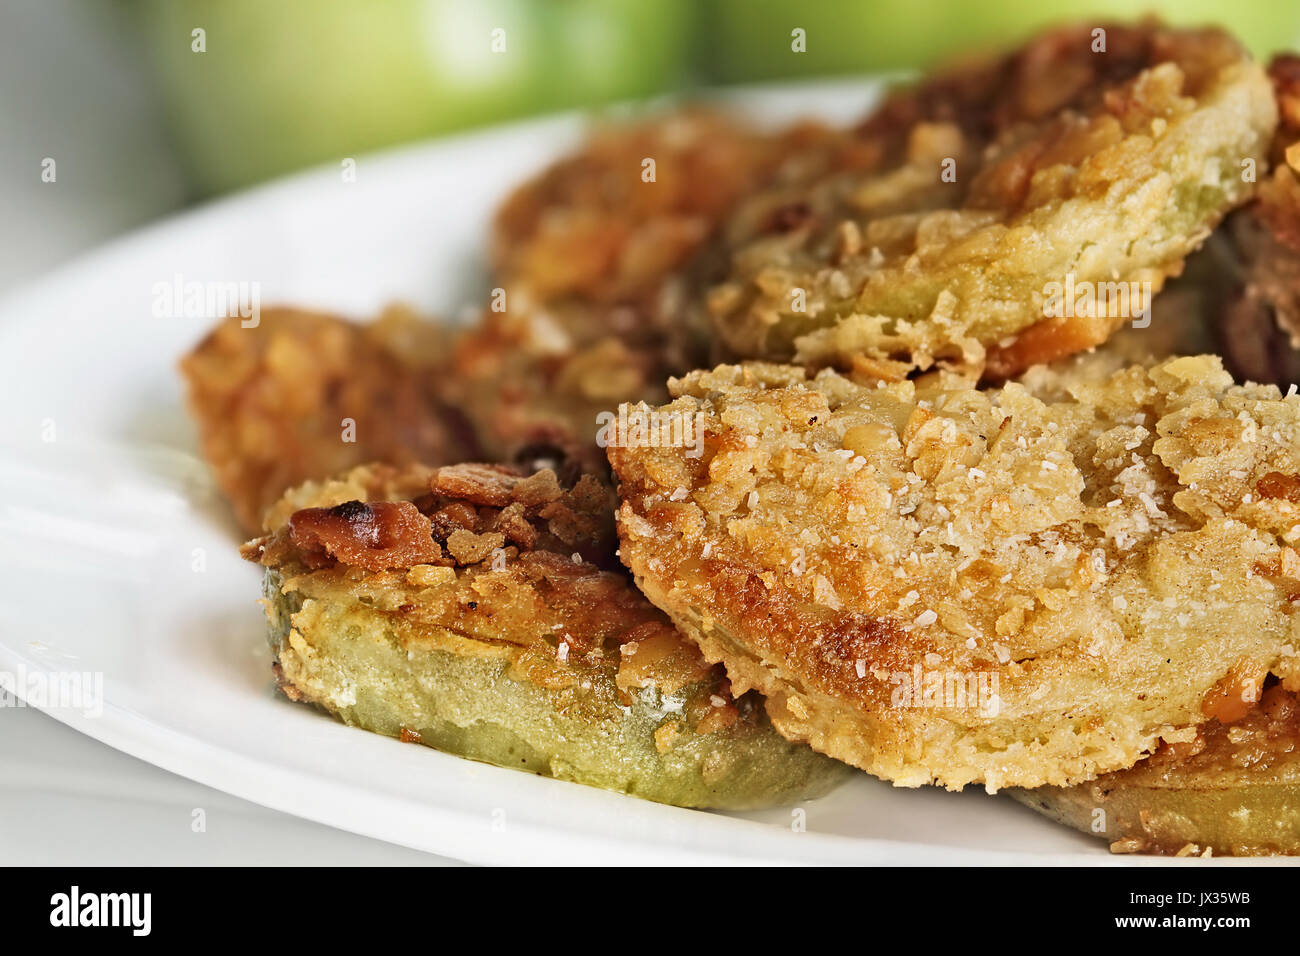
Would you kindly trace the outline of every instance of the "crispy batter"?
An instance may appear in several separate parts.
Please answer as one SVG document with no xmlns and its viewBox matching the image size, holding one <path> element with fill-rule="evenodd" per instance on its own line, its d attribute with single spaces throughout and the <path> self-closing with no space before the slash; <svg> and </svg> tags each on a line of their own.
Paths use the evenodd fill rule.
<svg viewBox="0 0 1300 956">
<path fill-rule="evenodd" d="M 1286 386 L 1300 383 L 1300 56 L 1282 55 L 1268 67 L 1278 102 L 1280 122 L 1270 158 L 1273 168 L 1254 202 L 1232 216 L 1225 230 L 1237 285 L 1224 308 L 1219 341 L 1227 365 L 1236 377 Z"/>
<path fill-rule="evenodd" d="M 1155 754 L 1130 769 L 1104 775 L 1078 787 L 1009 791 L 1012 797 L 1065 824 L 1106 839 L 1114 852 L 1230 856 L 1300 854 L 1300 699 L 1278 683 L 1272 686 L 1237 720 L 1210 720 L 1188 741 L 1160 746 Z"/>
<path fill-rule="evenodd" d="M 595 446 L 596 415 L 629 400 L 663 401 L 665 379 L 703 364 L 708 348 L 706 327 L 680 306 L 686 291 L 710 272 L 711 263 L 699 254 L 723 217 L 741 196 L 795 164 L 829 133 L 809 123 L 775 135 L 761 134 L 737 121 L 700 109 L 691 109 L 599 131 L 579 150 L 515 192 L 497 214 L 492 250 L 499 288 L 505 292 L 504 311 L 486 310 L 478 324 L 458 341 L 449 393 L 475 422 L 485 453 L 496 460 L 572 462 L 578 469 L 605 468 L 604 456 Z M 646 160 L 654 160 L 653 180 L 648 182 Z"/>
<path fill-rule="evenodd" d="M 319 705 L 348 723 L 474 758 L 683 805 L 743 808 L 793 799 L 826 789 L 841 776 L 838 764 L 777 736 L 755 694 L 733 696 L 721 668 L 710 665 L 632 585 L 614 556 L 613 489 L 589 475 L 566 489 L 549 470 L 530 475 L 500 466 L 462 465 L 438 469 L 363 467 L 337 480 L 294 489 L 270 514 L 287 519 L 273 533 L 244 545 L 244 556 L 268 568 L 268 609 L 279 685 L 289 698 Z"/>
<path fill-rule="evenodd" d="M 333 316 L 289 308 L 264 309 L 256 327 L 244 328 L 236 316 L 223 321 L 181 361 L 191 412 L 198 425 L 203 453 L 246 531 L 259 530 L 265 509 L 289 487 L 309 479 L 319 479 L 368 461 L 437 463 L 477 455 L 467 429 L 430 392 L 440 377 L 431 371 L 445 354 L 445 333 L 436 325 L 419 321 L 404 309 L 392 308 L 371 325 L 355 325 Z"/>
<path fill-rule="evenodd" d="M 702 416 L 707 441 L 699 459 L 678 448 L 614 447 L 609 455 L 620 484 L 620 552 L 646 595 L 700 643 L 707 659 L 724 661 L 734 687 L 762 691 L 781 732 L 902 785 L 983 783 L 989 788 L 1073 783 L 1131 765 L 1160 741 L 1208 718 L 1209 692 L 1231 672 L 1262 676 L 1270 668 L 1292 681 L 1300 582 L 1287 576 L 1300 540 L 1300 508 L 1285 492 L 1300 482 L 1300 396 L 1284 400 L 1274 387 L 1235 387 L 1215 357 L 1200 356 L 1129 368 L 1047 405 L 1017 383 L 989 391 L 905 383 L 865 387 L 829 371 L 808 382 L 802 369 L 757 364 L 692 374 L 672 387 L 680 397 L 661 413 Z"/>
<path fill-rule="evenodd" d="M 732 239 L 731 276 L 709 292 L 707 306 L 717 332 L 737 357 L 788 360 L 850 369 L 863 360 L 901 375 L 940 362 L 983 368 L 995 379 L 1097 345 L 1129 316 L 1049 316 L 1047 282 L 1148 282 L 1154 294 L 1226 212 L 1247 199 L 1253 187 L 1242 177 L 1243 160 L 1263 161 L 1277 118 L 1267 79 L 1235 41 L 1219 30 L 1170 30 L 1151 25 L 1105 27 L 1106 52 L 1094 52 L 1094 24 L 1048 32 L 1009 56 L 958 68 L 891 97 L 858 134 L 877 145 L 876 162 L 863 169 L 836 171 L 812 184 L 776 189 L 742 205 L 726 234 Z M 1150 301 L 1139 284 L 1138 303 Z M 773 213 L 798 208 L 798 217 Z"/>
</svg>

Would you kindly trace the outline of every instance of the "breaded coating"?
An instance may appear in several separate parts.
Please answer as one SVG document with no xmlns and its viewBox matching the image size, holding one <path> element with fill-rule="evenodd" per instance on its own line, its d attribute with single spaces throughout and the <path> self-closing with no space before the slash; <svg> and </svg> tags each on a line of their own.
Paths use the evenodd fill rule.
<svg viewBox="0 0 1300 956">
<path fill-rule="evenodd" d="M 829 132 L 809 123 L 777 134 L 763 134 L 734 119 L 698 107 L 597 131 L 582 148 L 513 193 L 496 216 L 491 254 L 503 300 L 458 341 L 447 391 L 474 421 L 486 455 L 497 460 L 568 460 L 578 469 L 605 468 L 604 454 L 595 446 L 596 415 L 629 400 L 663 401 L 665 379 L 703 365 L 708 353 L 707 325 L 681 306 L 688 288 L 700 284 L 713 266 L 702 250 L 738 199 L 801 161 Z"/>
<path fill-rule="evenodd" d="M 975 367 L 997 380 L 1096 345 L 1142 310 L 1228 211 L 1249 198 L 1254 187 L 1242 173 L 1247 160 L 1264 165 L 1277 114 L 1267 78 L 1236 41 L 1221 31 L 1091 24 L 1047 32 L 1010 55 L 956 68 L 894 95 L 858 131 L 859 140 L 876 146 L 876 162 L 770 192 L 742 205 L 729 226 L 731 276 L 708 293 L 706 307 L 717 333 L 735 357 L 782 360 L 900 377 L 938 363 Z M 1067 284 L 1094 297 L 1059 301 Z M 1105 52 L 1095 50 L 1103 28 Z"/>
<path fill-rule="evenodd" d="M 246 532 L 260 531 L 264 510 L 293 485 L 334 474 L 373 460 L 400 465 L 416 461 L 440 463 L 478 454 L 468 427 L 432 391 L 442 377 L 430 371 L 446 360 L 446 332 L 433 323 L 421 321 L 397 306 L 369 325 L 357 325 L 333 316 L 291 308 L 263 309 L 257 326 L 245 328 L 237 316 L 224 320 L 181 360 L 180 368 L 187 385 L 189 409 L 199 428 L 202 451 Z"/>
<path fill-rule="evenodd" d="M 1113 852 L 1189 856 L 1300 855 L 1300 700 L 1279 684 L 1272 685 L 1239 719 L 1209 721 L 1189 741 L 1163 746 L 1152 756 L 1130 769 L 1104 775 L 1094 781 L 1074 787 L 1007 791 L 1012 797 L 1062 823 L 1107 840 Z"/>
<path fill-rule="evenodd" d="M 1233 215 L 1225 228 L 1236 287 L 1224 307 L 1219 343 L 1228 368 L 1239 378 L 1287 386 L 1300 383 L 1300 57 L 1290 54 L 1277 57 L 1268 68 L 1277 97 L 1280 122 L 1271 152 L 1272 172 L 1261 184 L 1257 199 Z"/>
<path fill-rule="evenodd" d="M 267 567 L 266 599 L 278 685 L 289 698 L 317 705 L 347 723 L 470 758 L 679 805 L 738 809 L 777 804 L 821 793 L 842 778 L 847 768 L 775 733 L 756 694 L 732 695 L 721 667 L 711 666 L 631 584 L 614 554 L 613 495 L 607 483 L 587 475 L 566 489 L 551 470 L 528 475 L 503 466 L 459 465 L 439 469 L 362 467 L 338 479 L 295 489 L 269 512 L 275 531 L 244 546 L 244 556 Z"/>
<path fill-rule="evenodd" d="M 1234 385 L 1216 357 L 1199 356 L 1128 368 L 1094 384 L 1079 383 L 1065 399 L 1044 403 L 1019 383 L 988 391 L 905 382 L 864 386 L 828 370 L 809 380 L 802 369 L 774 365 L 725 366 L 672 383 L 676 398 L 637 437 L 608 450 L 620 487 L 620 553 L 647 597 L 699 643 L 707 659 L 724 662 L 735 689 L 759 689 L 780 732 L 901 785 L 982 783 L 988 788 L 1071 784 L 1130 766 L 1164 739 L 1179 739 L 1215 714 L 1219 695 L 1259 683 L 1270 670 L 1300 687 L 1294 653 L 1300 641 L 1300 397 L 1284 398 L 1274 387 Z M 703 429 L 702 449 L 664 446 L 664 424 L 676 418 Z"/>
</svg>

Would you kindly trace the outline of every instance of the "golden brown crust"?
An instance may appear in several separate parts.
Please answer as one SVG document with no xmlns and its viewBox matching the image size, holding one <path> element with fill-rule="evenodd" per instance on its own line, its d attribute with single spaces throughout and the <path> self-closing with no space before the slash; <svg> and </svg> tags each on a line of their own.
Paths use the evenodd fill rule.
<svg viewBox="0 0 1300 956">
<path fill-rule="evenodd" d="M 809 381 L 802 370 L 781 366 L 723 367 L 673 383 L 679 398 L 660 413 L 703 417 L 704 453 L 696 459 L 680 448 L 612 447 L 608 451 L 620 484 L 621 555 L 647 595 L 700 643 L 708 659 L 726 662 L 733 685 L 762 691 L 778 730 L 900 784 L 983 782 L 989 788 L 1075 782 L 1131 765 L 1162 738 L 1175 739 L 1210 715 L 1210 692 L 1230 673 L 1288 671 L 1300 630 L 1295 613 L 1300 581 L 1289 577 L 1300 535 L 1300 511 L 1270 476 L 1300 474 L 1300 398 L 1283 399 L 1274 388 L 1236 387 L 1211 356 L 1133 367 L 1046 404 L 1019 384 L 989 391 L 909 383 L 863 387 L 828 371 Z"/>
<path fill-rule="evenodd" d="M 1106 52 L 1094 51 L 1096 24 L 1050 31 L 1009 56 L 942 73 L 890 98 L 858 134 L 876 141 L 876 163 L 847 172 L 837 169 L 817 182 L 774 190 L 743 204 L 727 230 L 732 241 L 731 276 L 707 296 L 714 327 L 735 356 L 848 367 L 860 356 L 925 368 L 940 362 L 982 368 L 999 379 L 1097 344 L 1124 322 L 1137 316 L 1159 290 L 1226 212 L 1249 197 L 1252 187 L 1241 175 L 1243 159 L 1262 161 L 1277 118 L 1266 79 L 1235 41 L 1221 31 L 1104 25 Z M 1140 301 L 1097 317 L 1053 315 L 1046 303 L 1048 281 L 1065 282 L 1070 275 L 1080 283 L 1136 282 Z M 803 213 L 793 220 L 770 213 L 795 203 Z"/>
<path fill-rule="evenodd" d="M 391 309 L 373 325 L 355 325 L 333 316 L 289 308 L 264 309 L 256 326 L 245 328 L 237 316 L 223 321 L 181 361 L 190 410 L 198 425 L 203 453 L 246 531 L 260 528 L 264 510 L 293 485 L 331 475 L 370 460 L 402 465 L 415 461 L 437 462 L 475 455 L 473 444 L 454 414 L 429 392 L 440 376 L 429 371 L 443 352 L 443 331 L 401 309 Z"/>
</svg>

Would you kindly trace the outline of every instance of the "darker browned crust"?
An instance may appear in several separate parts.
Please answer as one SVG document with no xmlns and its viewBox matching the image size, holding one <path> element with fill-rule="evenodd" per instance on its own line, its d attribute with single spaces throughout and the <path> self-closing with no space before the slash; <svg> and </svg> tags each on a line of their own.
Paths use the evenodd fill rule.
<svg viewBox="0 0 1300 956">
<path fill-rule="evenodd" d="M 491 254 L 495 270 L 509 288 L 526 288 L 539 302 L 574 298 L 593 303 L 622 304 L 654 298 L 665 276 L 681 268 L 711 235 L 736 202 L 770 175 L 786 151 L 799 145 L 804 128 L 775 137 L 761 133 L 730 117 L 695 107 L 645 121 L 597 130 L 581 149 L 513 192 L 496 214 Z M 653 178 L 647 181 L 646 160 L 654 161 Z"/>
<path fill-rule="evenodd" d="M 1067 25 L 1041 34 L 1030 43 L 1004 56 L 960 63 L 890 95 L 879 109 L 857 127 L 860 138 L 886 142 L 895 150 L 901 149 L 901 139 L 920 123 L 951 123 L 975 141 L 990 141 L 1020 123 L 1037 122 L 1065 110 L 1085 110 L 1119 94 L 1116 88 L 1150 65 L 1175 58 L 1203 64 L 1203 72 L 1189 72 L 1189 92 L 1195 94 L 1204 83 L 1215 60 L 1188 56 L 1186 35 L 1173 35 L 1151 18 L 1135 24 L 1100 23 Z M 1223 49 L 1222 35 L 1208 32 L 1198 36 L 1208 52 Z M 1094 30 L 1105 31 L 1105 54 L 1093 52 Z"/>
<path fill-rule="evenodd" d="M 226 320 L 205 337 L 181 362 L 191 412 L 198 425 L 202 450 L 244 529 L 259 530 L 265 509 L 291 486 L 373 461 L 402 465 L 418 461 L 436 463 L 475 455 L 474 445 L 458 416 L 432 393 L 441 376 L 433 370 L 442 353 L 442 331 L 402 313 L 391 312 L 372 325 L 356 325 L 332 316 L 289 308 L 265 309 L 255 327 L 244 328 L 237 316 Z"/>
<path fill-rule="evenodd" d="M 1218 340 L 1229 369 L 1239 378 L 1287 386 L 1300 383 L 1300 177 L 1300 56 L 1288 54 L 1276 57 L 1268 69 L 1278 100 L 1280 123 L 1270 156 L 1273 172 L 1262 182 L 1257 200 L 1232 216 L 1225 231 L 1233 288 L 1222 309 Z"/>
<path fill-rule="evenodd" d="M 283 527 L 244 546 L 244 556 L 268 567 L 279 567 L 289 560 L 313 569 L 336 565 L 374 572 L 424 565 L 453 568 L 490 563 L 499 550 L 503 563 L 527 552 L 549 552 L 575 563 L 589 562 L 601 568 L 618 567 L 614 553 L 613 494 L 608 485 L 592 475 L 582 476 L 572 487 L 564 488 L 549 469 L 531 475 L 507 466 L 468 464 L 439 468 L 432 473 L 427 492 L 411 500 L 368 501 L 351 500 L 327 507 L 307 507 L 292 512 Z"/>
</svg>

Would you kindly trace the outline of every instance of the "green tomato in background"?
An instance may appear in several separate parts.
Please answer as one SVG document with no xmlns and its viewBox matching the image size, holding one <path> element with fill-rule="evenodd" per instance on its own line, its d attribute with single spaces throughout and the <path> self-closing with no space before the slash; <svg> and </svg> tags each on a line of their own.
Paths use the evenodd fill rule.
<svg viewBox="0 0 1300 956">
<path fill-rule="evenodd" d="M 1175 24 L 1222 23 L 1259 56 L 1300 46 L 1300 3 L 1295 0 L 1239 0 L 1228 5 L 1221 0 L 1094 0 L 797 0 L 709 0 L 709 23 L 706 32 L 716 39 L 702 64 L 707 76 L 722 82 L 919 68 L 967 50 L 1009 47 L 1045 25 L 1102 18 L 1131 21 L 1150 11 Z M 806 52 L 793 52 L 793 30 L 805 31 Z"/>
<path fill-rule="evenodd" d="M 693 0 L 316 0 L 138 0 L 139 21 L 157 69 L 177 140 L 199 191 L 215 193 L 303 167 L 430 135 L 534 113 L 648 95 L 678 88 L 689 75 Z"/>
</svg>

